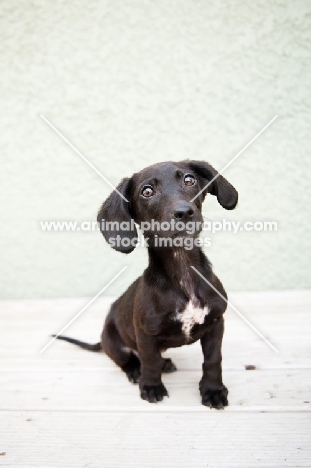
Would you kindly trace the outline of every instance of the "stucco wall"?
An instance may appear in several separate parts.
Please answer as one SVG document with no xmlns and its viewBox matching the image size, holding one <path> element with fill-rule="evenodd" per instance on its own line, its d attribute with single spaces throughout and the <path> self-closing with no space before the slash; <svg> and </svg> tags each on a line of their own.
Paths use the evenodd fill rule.
<svg viewBox="0 0 311 468">
<path fill-rule="evenodd" d="M 119 294 L 146 266 L 146 251 L 137 248 L 129 257 L 111 250 L 99 233 L 41 232 L 39 220 L 94 220 L 99 206 L 111 191 L 110 187 L 69 148 L 38 115 L 45 114 L 99 170 L 113 183 L 153 162 L 189 158 L 209 160 L 219 170 L 275 115 L 280 115 L 273 125 L 223 173 L 239 191 L 240 201 L 236 211 L 226 213 L 211 196 L 205 204 L 204 211 L 208 219 L 255 220 L 274 220 L 278 222 L 278 232 L 222 233 L 212 236 L 212 247 L 206 250 L 227 290 L 254 290 L 310 287 L 310 241 L 308 215 L 310 199 L 310 103 L 311 5 L 306 1 L 159 1 L 28 1 L 12 0 L 1 4 L 0 48 L 1 52 L 1 141 L 0 202 L 1 224 L 1 298 L 25 298 L 93 295 L 125 265 L 130 267 L 104 294 Z"/>
</svg>

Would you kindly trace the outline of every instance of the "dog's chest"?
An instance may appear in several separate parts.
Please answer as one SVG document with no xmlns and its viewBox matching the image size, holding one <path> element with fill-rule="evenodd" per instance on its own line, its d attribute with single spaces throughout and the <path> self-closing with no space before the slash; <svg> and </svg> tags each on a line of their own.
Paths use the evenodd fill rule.
<svg viewBox="0 0 311 468">
<path fill-rule="evenodd" d="M 196 307 L 192 301 L 190 300 L 183 311 L 178 313 L 176 319 L 181 322 L 182 326 L 182 331 L 188 340 L 190 337 L 191 331 L 194 325 L 199 324 L 203 324 L 206 316 L 210 313 L 209 309 L 207 306 L 203 308 Z"/>
</svg>

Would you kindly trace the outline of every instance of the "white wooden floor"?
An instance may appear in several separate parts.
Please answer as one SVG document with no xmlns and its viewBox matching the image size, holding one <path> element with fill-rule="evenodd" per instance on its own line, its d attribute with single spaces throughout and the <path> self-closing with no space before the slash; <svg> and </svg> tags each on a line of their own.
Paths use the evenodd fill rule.
<svg viewBox="0 0 311 468">
<path fill-rule="evenodd" d="M 271 349 L 230 309 L 226 312 L 226 330 L 223 349 L 223 366 L 224 382 L 229 388 L 229 407 L 223 411 L 211 410 L 201 406 L 198 390 L 202 358 L 199 344 L 167 351 L 178 367 L 178 372 L 162 377 L 171 397 L 156 405 L 141 401 L 137 390 L 105 355 L 87 352 L 64 342 L 56 341 L 40 356 L 39 351 L 48 343 L 49 335 L 58 331 L 87 303 L 88 299 L 4 302 L 0 303 L 0 466 L 17 467 L 141 467 L 203 468 L 208 467 L 311 467 L 311 339 L 311 291 L 283 291 L 260 293 L 236 293 L 230 295 L 230 301 L 280 350 L 278 355 Z M 66 333 L 77 338 L 98 341 L 103 320 L 112 299 L 100 298 L 70 326 Z M 245 370 L 245 365 L 255 365 L 257 370 Z"/>
</svg>

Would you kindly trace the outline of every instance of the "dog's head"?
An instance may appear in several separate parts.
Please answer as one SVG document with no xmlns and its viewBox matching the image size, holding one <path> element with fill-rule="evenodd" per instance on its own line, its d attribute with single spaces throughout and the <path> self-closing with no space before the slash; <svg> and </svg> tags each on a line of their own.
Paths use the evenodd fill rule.
<svg viewBox="0 0 311 468">
<path fill-rule="evenodd" d="M 135 174 L 130 178 L 125 178 L 111 194 L 103 204 L 97 217 L 102 233 L 109 244 L 115 249 L 124 253 L 129 253 L 134 250 L 137 233 L 135 223 L 141 227 L 145 235 L 150 238 L 156 235 L 162 237 L 189 236 L 189 223 L 193 223 L 190 236 L 197 236 L 201 229 L 202 218 L 201 207 L 207 193 L 214 195 L 222 207 L 228 210 L 234 209 L 238 201 L 238 194 L 234 187 L 208 163 L 201 161 L 187 161 L 177 162 L 164 162 L 150 166 Z"/>
</svg>

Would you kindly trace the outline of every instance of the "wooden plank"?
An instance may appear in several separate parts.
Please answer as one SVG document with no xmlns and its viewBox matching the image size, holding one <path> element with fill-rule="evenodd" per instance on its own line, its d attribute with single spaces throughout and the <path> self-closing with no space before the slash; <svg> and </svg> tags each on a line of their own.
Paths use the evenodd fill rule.
<svg viewBox="0 0 311 468">
<path fill-rule="evenodd" d="M 224 366 L 230 368 L 238 368 L 247 364 L 254 364 L 259 367 L 309 367 L 311 317 L 309 311 L 311 307 L 311 293 L 306 291 L 299 293 L 294 292 L 264 293 L 235 293 L 233 301 L 245 315 L 279 349 L 280 353 L 276 354 L 233 312 L 229 310 L 226 314 L 226 329 L 223 348 Z M 89 362 L 89 353 L 77 354 L 77 348 L 53 344 L 38 360 L 38 353 L 47 342 L 51 333 L 59 331 L 81 308 L 88 299 L 68 299 L 52 301 L 6 301 L 0 304 L 0 316 L 1 324 L 0 337 L 1 355 L 0 366 L 12 366 L 15 358 L 17 364 L 37 360 L 37 365 L 41 365 L 47 360 L 62 360 L 66 357 L 74 361 L 81 360 Z M 111 298 L 100 298 L 67 331 L 69 335 L 92 341 L 98 341 L 105 316 L 112 300 Z M 198 346 L 194 345 L 181 350 L 171 350 L 175 359 L 181 357 L 183 367 L 188 368 L 194 363 L 201 363 L 201 353 Z"/>
<path fill-rule="evenodd" d="M 95 369 L 70 371 L 53 369 L 42 372 L 35 369 L 28 368 L 21 372 L 9 372 L 1 371 L 0 376 L 1 383 L 0 392 L 0 409 L 26 409 L 37 408 L 42 409 L 83 408 L 93 409 L 106 407 L 125 408 L 134 406 L 147 408 L 154 406 L 140 399 L 138 386 L 128 382 L 125 375 L 118 369 Z M 286 371 L 282 370 L 260 371 L 241 371 L 224 371 L 224 380 L 230 391 L 229 397 L 230 407 L 243 411 L 253 407 L 266 407 L 267 411 L 276 407 L 287 406 L 306 411 L 311 408 L 310 390 L 311 386 L 311 371 L 300 370 Z M 163 381 L 171 395 L 158 405 L 170 407 L 177 406 L 201 407 L 198 385 L 202 373 L 198 371 L 179 371 L 173 374 L 163 375 Z"/>
<path fill-rule="evenodd" d="M 110 413 L 26 412 L 2 412 L 0 421 L 1 441 L 1 450 L 7 453 L 0 460 L 1 466 L 28 467 L 62 467 L 113 468 L 123 467 L 173 468 L 236 467 L 240 468 L 263 467 L 309 467 L 311 454 L 310 435 L 310 415 L 300 414 L 237 414 L 213 411 L 191 414 L 178 414 Z"/>
</svg>

